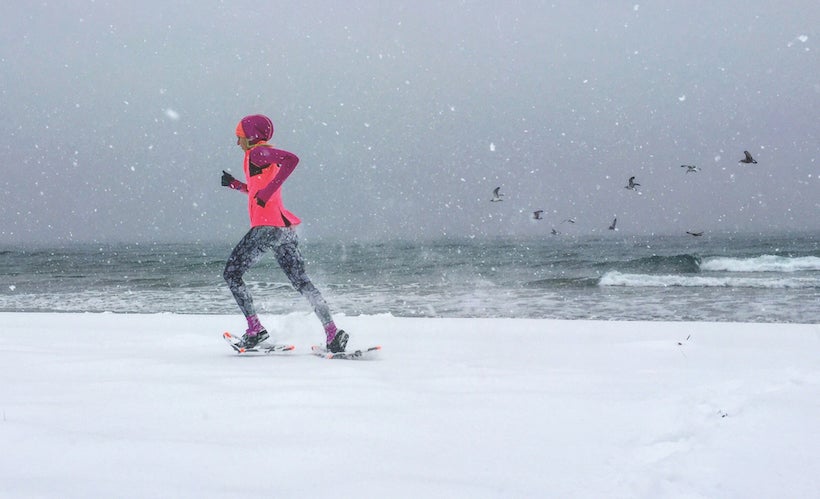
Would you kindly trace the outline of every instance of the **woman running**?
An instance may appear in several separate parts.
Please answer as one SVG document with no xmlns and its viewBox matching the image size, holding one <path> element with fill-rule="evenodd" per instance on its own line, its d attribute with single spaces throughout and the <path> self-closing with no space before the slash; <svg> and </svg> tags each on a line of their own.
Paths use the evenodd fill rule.
<svg viewBox="0 0 820 499">
<path fill-rule="evenodd" d="M 292 153 L 275 148 L 267 143 L 275 132 L 271 120 L 263 115 L 252 115 L 242 118 L 236 128 L 237 144 L 245 153 L 243 166 L 246 182 L 245 184 L 223 170 L 222 185 L 247 194 L 251 229 L 234 248 L 226 264 L 223 275 L 240 309 L 247 319 L 248 328 L 241 339 L 241 347 L 252 348 L 269 338 L 268 333 L 261 323 L 255 310 L 251 295 L 243 280 L 244 273 L 258 263 L 267 251 L 273 252 L 279 265 L 297 291 L 307 298 L 324 327 L 327 350 L 334 353 L 344 352 L 348 339 L 348 334 L 342 330 L 337 330 L 328 306 L 318 289 L 313 285 L 306 273 L 303 259 L 298 248 L 298 240 L 295 228 L 300 222 L 299 218 L 284 208 L 281 197 L 281 186 L 298 164 L 299 158 Z"/>
</svg>

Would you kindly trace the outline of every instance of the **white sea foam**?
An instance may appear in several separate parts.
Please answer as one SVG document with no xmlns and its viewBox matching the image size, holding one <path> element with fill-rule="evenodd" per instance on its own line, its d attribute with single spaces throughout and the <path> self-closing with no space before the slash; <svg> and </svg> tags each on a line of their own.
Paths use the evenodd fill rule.
<svg viewBox="0 0 820 499">
<path fill-rule="evenodd" d="M 796 288 L 812 288 L 820 286 L 820 280 L 808 277 L 719 277 L 697 276 L 671 275 L 630 274 L 613 271 L 605 274 L 599 282 L 599 286 L 644 287 L 701 287 L 706 288 L 723 287 L 777 289 Z"/>
<path fill-rule="evenodd" d="M 787 272 L 810 271 L 820 271 L 820 257 L 815 257 L 811 256 L 794 258 L 790 257 L 770 255 L 764 255 L 752 258 L 730 258 L 726 257 L 708 258 L 704 259 L 700 266 L 701 270 L 710 271 L 737 272 Z"/>
</svg>

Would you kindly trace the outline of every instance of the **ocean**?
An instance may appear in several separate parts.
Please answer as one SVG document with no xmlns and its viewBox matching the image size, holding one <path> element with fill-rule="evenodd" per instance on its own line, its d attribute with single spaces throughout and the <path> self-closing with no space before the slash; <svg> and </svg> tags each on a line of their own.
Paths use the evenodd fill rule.
<svg viewBox="0 0 820 499">
<path fill-rule="evenodd" d="M 388 314 L 400 317 L 532 318 L 619 320 L 820 323 L 820 237 L 816 234 L 767 235 L 629 236 L 614 232 L 605 235 L 570 237 L 562 235 L 536 239 L 452 239 L 424 242 L 405 241 L 346 243 L 302 239 L 301 248 L 311 278 L 324 294 L 334 313 L 350 316 Z M 78 312 L 226 314 L 240 313 L 222 278 L 222 269 L 233 244 L 176 244 L 144 243 L 113 245 L 73 245 L 56 248 L 0 247 L 0 312 Z M 271 256 L 245 276 L 261 314 L 311 313 L 307 302 L 293 290 Z"/>
</svg>

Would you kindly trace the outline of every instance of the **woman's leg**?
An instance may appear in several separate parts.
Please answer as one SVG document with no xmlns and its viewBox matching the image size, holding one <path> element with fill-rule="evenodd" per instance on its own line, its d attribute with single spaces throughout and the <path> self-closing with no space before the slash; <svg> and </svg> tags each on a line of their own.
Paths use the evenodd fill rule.
<svg viewBox="0 0 820 499">
<path fill-rule="evenodd" d="M 258 263 L 269 247 L 270 234 L 264 229 L 272 229 L 267 227 L 254 227 L 243 237 L 233 250 L 227 262 L 223 273 L 223 277 L 227 283 L 240 309 L 247 319 L 256 315 L 255 309 L 251 295 L 243 279 L 245 272 Z"/>
<path fill-rule="evenodd" d="M 317 288 L 312 283 L 305 270 L 303 259 L 299 251 L 296 233 L 292 228 L 282 229 L 282 236 L 278 241 L 275 247 L 277 261 L 293 285 L 311 304 L 316 315 L 323 325 L 325 331 L 327 349 L 332 352 L 344 352 L 349 336 L 345 331 L 338 330 L 332 318 L 328 305 Z"/>
<path fill-rule="evenodd" d="M 331 325 L 335 334 L 335 326 L 328 305 L 317 288 L 313 284 L 306 273 L 303 259 L 298 248 L 298 239 L 294 230 L 289 228 L 284 228 L 282 236 L 275 248 L 276 258 L 278 263 L 296 290 L 308 300 L 317 316 L 326 329 Z"/>
</svg>

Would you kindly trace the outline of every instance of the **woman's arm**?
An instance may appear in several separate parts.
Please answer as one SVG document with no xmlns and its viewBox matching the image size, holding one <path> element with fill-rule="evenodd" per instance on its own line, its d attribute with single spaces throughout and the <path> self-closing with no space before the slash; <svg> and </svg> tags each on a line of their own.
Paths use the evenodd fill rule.
<svg viewBox="0 0 820 499">
<path fill-rule="evenodd" d="M 300 159 L 295 155 L 286 151 L 274 149 L 271 152 L 274 157 L 272 163 L 276 163 L 280 166 L 273 179 L 263 188 L 258 191 L 256 195 L 257 204 L 261 206 L 265 206 L 265 204 L 281 186 L 284 182 L 295 169 Z"/>
<path fill-rule="evenodd" d="M 246 184 L 236 179 L 229 173 L 223 170 L 222 181 L 221 179 L 222 186 L 226 186 L 232 189 L 240 191 L 246 193 L 248 192 L 248 188 Z"/>
</svg>

